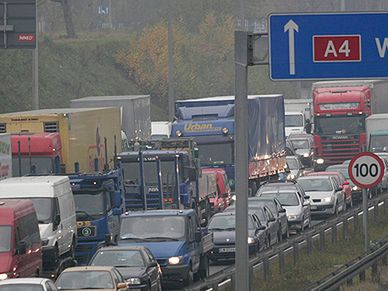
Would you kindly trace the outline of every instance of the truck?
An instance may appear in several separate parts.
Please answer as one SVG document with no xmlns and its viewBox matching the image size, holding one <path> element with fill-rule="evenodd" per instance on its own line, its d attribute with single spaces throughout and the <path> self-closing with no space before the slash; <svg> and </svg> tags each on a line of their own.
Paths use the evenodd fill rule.
<svg viewBox="0 0 388 291">
<path fill-rule="evenodd" d="M 125 211 L 124 189 L 123 187 L 122 172 L 119 163 L 116 168 L 113 170 L 102 173 L 86 174 L 68 174 L 74 197 L 75 204 L 77 227 L 78 243 L 75 250 L 75 254 L 78 264 L 87 265 L 89 261 L 99 247 L 108 239 L 115 244 L 118 241 L 120 228 L 120 217 Z"/>
<path fill-rule="evenodd" d="M 366 118 L 366 126 L 367 140 L 368 150 L 372 152 L 388 152 L 388 114 L 374 114 Z"/>
<path fill-rule="evenodd" d="M 311 105 L 312 99 L 285 99 L 285 134 L 287 138 L 290 134 L 297 133 L 306 133 L 306 126 L 310 121 L 310 117 Z"/>
<path fill-rule="evenodd" d="M 127 212 L 121 216 L 122 221 L 121 225 L 119 245 L 140 245 L 148 247 L 157 260 L 162 270 L 163 277 L 162 280 L 164 285 L 175 285 L 180 290 L 189 285 L 196 279 L 205 279 L 209 274 L 209 255 L 213 247 L 213 235 L 200 228 L 199 220 L 194 210 L 190 209 L 184 210 L 158 210 Z"/>
<path fill-rule="evenodd" d="M 27 172 L 38 173 L 42 174 L 80 172 L 101 172 L 106 168 L 113 168 L 115 154 L 121 146 L 120 117 L 119 108 L 83 108 L 79 109 L 70 108 L 46 109 L 0 114 L 0 133 L 8 133 L 18 136 L 13 139 L 14 172 L 23 175 L 26 171 L 17 167 L 27 167 Z M 50 135 L 55 132 L 59 135 Z"/>
<path fill-rule="evenodd" d="M 12 177 L 13 172 L 12 163 L 12 158 L 11 141 L 11 137 L 9 134 L 3 133 L 4 134 L 0 134 L 0 180 L 7 178 Z"/>
<path fill-rule="evenodd" d="M 197 214 L 201 219 L 201 224 L 206 224 L 211 214 L 209 197 L 203 192 L 199 192 L 199 176 L 201 174 L 197 157 L 197 151 L 195 143 L 190 139 L 167 139 L 156 141 L 146 141 L 139 147 L 133 151 L 120 153 L 117 158 L 123 169 L 125 196 L 125 203 L 127 211 L 158 209 L 181 209 L 188 208 L 196 210 Z"/>
<path fill-rule="evenodd" d="M 386 95 L 388 91 L 388 81 L 380 80 L 353 80 L 351 81 L 329 81 L 313 83 L 312 87 L 314 128 L 313 134 L 314 144 L 313 159 L 315 170 L 324 170 L 328 165 L 339 164 L 350 159 L 359 152 L 366 150 L 367 146 L 367 139 L 365 123 L 365 119 L 372 114 L 384 113 L 388 112 L 388 99 Z"/>
<path fill-rule="evenodd" d="M 233 190 L 234 182 L 235 152 L 234 147 L 235 141 L 234 96 L 222 96 L 184 100 L 180 100 L 176 102 L 175 120 L 172 125 L 172 131 L 171 136 L 177 138 L 192 137 L 198 146 L 201 167 L 217 167 L 225 169 Z M 286 164 L 285 160 L 284 105 L 284 95 L 253 95 L 248 97 L 249 109 L 249 157 L 249 174 L 250 186 L 253 192 L 263 181 L 278 178 L 278 173 L 284 172 Z"/>
<path fill-rule="evenodd" d="M 84 108 L 107 107 L 115 107 L 120 108 L 121 124 L 123 130 L 128 140 L 135 139 L 139 139 L 146 140 L 150 138 L 151 134 L 150 102 L 150 95 L 123 95 L 119 96 L 91 96 L 78 99 L 74 99 L 70 101 L 70 108 Z"/>
</svg>

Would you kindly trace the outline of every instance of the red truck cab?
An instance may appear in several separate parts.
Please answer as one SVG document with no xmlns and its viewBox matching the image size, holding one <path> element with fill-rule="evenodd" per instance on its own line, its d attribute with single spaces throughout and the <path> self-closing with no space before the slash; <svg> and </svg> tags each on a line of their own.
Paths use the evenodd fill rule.
<svg viewBox="0 0 388 291">
<path fill-rule="evenodd" d="M 27 134 L 13 135 L 11 136 L 12 158 L 12 166 L 13 176 L 21 176 L 32 173 L 35 174 L 41 174 L 60 173 L 61 159 L 62 161 L 61 153 L 62 147 L 59 133 L 37 133 L 35 134 Z"/>
<path fill-rule="evenodd" d="M 222 211 L 229 206 L 231 199 L 231 191 L 226 173 L 224 169 L 220 168 L 202 168 L 202 174 L 210 176 L 210 175 L 214 176 L 215 184 L 215 191 L 209 195 L 209 200 L 212 210 L 216 212 Z"/>
<path fill-rule="evenodd" d="M 42 249 L 38 223 L 35 209 L 31 200 L 0 199 L 0 280 L 4 280 L 9 278 L 28 277 L 38 276 L 42 271 Z"/>
<path fill-rule="evenodd" d="M 340 81 L 330 86 L 330 82 L 321 82 L 328 84 L 322 85 L 317 85 L 313 90 L 314 140 L 314 166 L 315 170 L 324 170 L 328 165 L 340 164 L 345 160 L 349 159 L 366 148 L 366 137 L 365 120 L 371 113 L 371 91 L 370 87 L 366 85 L 352 86 L 344 84 L 340 87 Z"/>
</svg>

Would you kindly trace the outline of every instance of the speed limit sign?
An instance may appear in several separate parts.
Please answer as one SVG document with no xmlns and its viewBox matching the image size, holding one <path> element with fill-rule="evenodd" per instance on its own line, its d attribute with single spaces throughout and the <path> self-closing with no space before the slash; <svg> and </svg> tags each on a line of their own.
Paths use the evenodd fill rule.
<svg viewBox="0 0 388 291">
<path fill-rule="evenodd" d="M 379 183 L 382 179 L 384 175 L 384 165 L 381 159 L 376 155 L 372 153 L 368 152 L 363 152 L 353 157 L 349 165 L 348 170 L 349 175 L 354 184 L 362 188 L 371 188 Z"/>
</svg>

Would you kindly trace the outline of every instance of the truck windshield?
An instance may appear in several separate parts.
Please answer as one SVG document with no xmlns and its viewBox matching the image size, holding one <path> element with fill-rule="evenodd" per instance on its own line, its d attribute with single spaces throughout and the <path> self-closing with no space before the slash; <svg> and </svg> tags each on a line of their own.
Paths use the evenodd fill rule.
<svg viewBox="0 0 388 291">
<path fill-rule="evenodd" d="M 365 116 L 340 116 L 336 117 L 315 117 L 315 133 L 324 135 L 327 134 L 357 134 L 365 132 Z"/>
<path fill-rule="evenodd" d="M 140 183 L 139 174 L 139 161 L 132 161 L 128 162 L 124 161 L 122 165 L 124 173 L 124 178 L 126 183 L 138 185 Z M 144 161 L 144 175 L 146 184 L 158 184 L 157 165 L 156 161 Z M 172 160 L 161 160 L 161 170 L 163 182 L 165 184 L 171 184 L 175 176 L 175 166 L 174 168 L 175 162 Z M 183 181 L 183 172 L 180 168 L 180 177 Z"/>
<path fill-rule="evenodd" d="M 3 252 L 9 252 L 11 248 L 11 226 L 0 226 L 0 253 Z"/>
<path fill-rule="evenodd" d="M 288 115 L 289 114 L 285 115 L 285 127 L 303 127 L 303 122 L 304 116 L 300 114 Z"/>
<path fill-rule="evenodd" d="M 121 224 L 120 235 L 122 240 L 131 239 L 150 239 L 165 238 L 175 240 L 179 240 L 185 238 L 185 218 L 181 216 L 161 216 L 154 215 L 148 216 L 131 217 L 123 219 Z"/>
<path fill-rule="evenodd" d="M 105 215 L 105 213 L 111 209 L 111 202 L 109 192 L 103 191 L 94 191 L 90 190 L 90 191 L 84 190 L 86 191 L 75 191 L 74 194 L 76 213 L 78 221 L 87 220 L 94 220 L 100 218 Z"/>
<path fill-rule="evenodd" d="M 371 135 L 370 138 L 370 150 L 373 152 L 384 152 L 388 151 L 388 134 L 386 135 Z"/>
<path fill-rule="evenodd" d="M 233 145 L 232 141 L 227 143 L 205 144 L 198 144 L 200 162 L 205 165 L 214 164 L 214 165 L 219 164 L 225 164 L 229 165 L 234 163 L 234 154 Z"/>
<path fill-rule="evenodd" d="M 53 173 L 53 160 L 49 157 L 31 157 L 31 164 L 30 163 L 30 159 L 27 157 L 21 157 L 21 176 L 23 176 L 31 173 L 36 174 L 46 174 Z M 13 156 L 12 161 L 12 169 L 13 175 L 14 177 L 19 176 L 19 160 L 17 156 Z"/>
</svg>

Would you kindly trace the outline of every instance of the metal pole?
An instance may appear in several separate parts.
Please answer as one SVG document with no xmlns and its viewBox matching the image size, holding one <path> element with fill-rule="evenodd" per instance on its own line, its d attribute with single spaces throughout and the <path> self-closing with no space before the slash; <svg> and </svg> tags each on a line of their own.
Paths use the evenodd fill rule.
<svg viewBox="0 0 388 291">
<path fill-rule="evenodd" d="M 109 5 L 108 18 L 109 24 L 111 29 L 113 28 L 112 19 L 112 2 L 113 1 L 109 0 L 108 5 Z"/>
<path fill-rule="evenodd" d="M 173 119 L 175 115 L 175 97 L 174 93 L 175 89 L 174 77 L 175 73 L 174 54 L 174 45 L 172 21 L 172 9 L 170 4 L 171 0 L 168 0 L 168 111 L 169 121 L 173 121 Z"/>
<path fill-rule="evenodd" d="M 248 84 L 247 80 L 248 72 L 248 33 L 245 31 L 235 31 L 235 114 L 236 142 L 235 152 L 236 158 L 235 172 L 236 180 L 236 270 L 236 275 L 235 290 L 249 290 L 249 259 L 247 237 L 248 239 L 248 195 L 248 112 L 247 89 Z"/>
<path fill-rule="evenodd" d="M 156 157 L 157 166 L 158 184 L 159 189 L 160 201 L 161 209 L 164 209 L 164 204 L 163 185 L 161 169 L 161 161 L 159 157 Z"/>
<path fill-rule="evenodd" d="M 365 188 L 362 189 L 363 208 L 363 224 L 364 242 L 364 249 L 366 253 L 369 249 L 368 230 L 368 196 L 367 189 Z"/>
<path fill-rule="evenodd" d="M 32 85 L 33 105 L 33 109 L 37 110 L 38 108 L 39 110 L 39 71 L 38 69 L 39 65 L 39 61 L 38 53 L 39 55 L 38 46 L 38 38 L 39 34 L 38 25 L 38 9 L 36 5 L 36 10 L 35 14 L 36 20 L 35 24 L 36 28 L 36 47 L 37 48 L 33 49 L 32 56 Z"/>
</svg>

